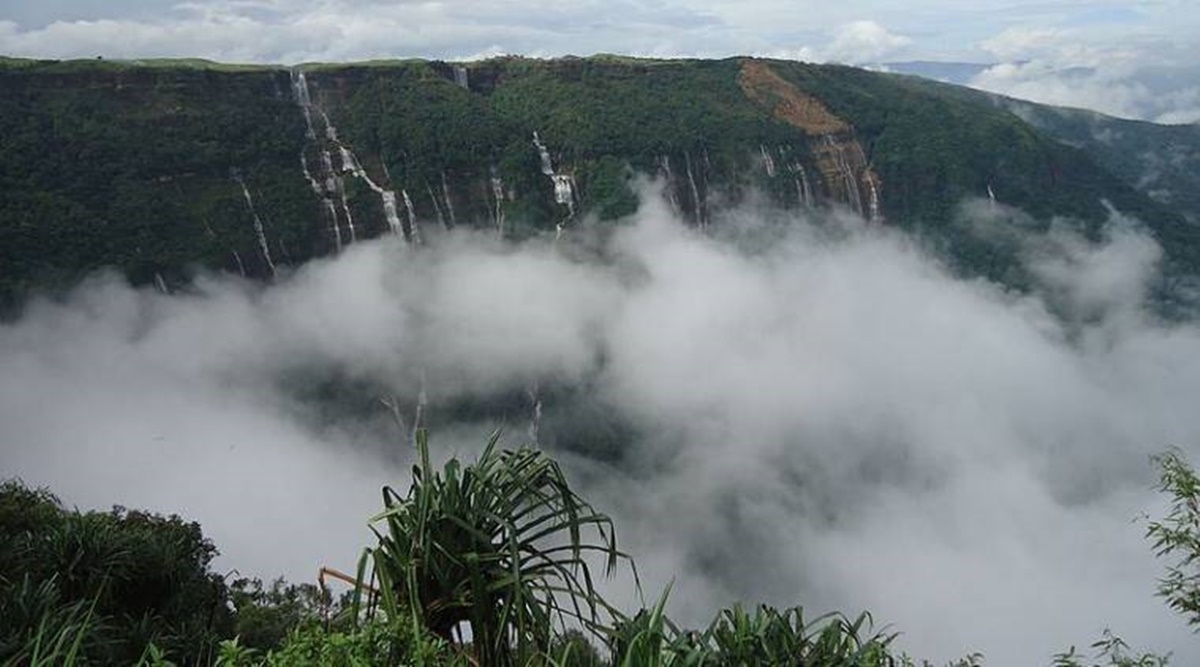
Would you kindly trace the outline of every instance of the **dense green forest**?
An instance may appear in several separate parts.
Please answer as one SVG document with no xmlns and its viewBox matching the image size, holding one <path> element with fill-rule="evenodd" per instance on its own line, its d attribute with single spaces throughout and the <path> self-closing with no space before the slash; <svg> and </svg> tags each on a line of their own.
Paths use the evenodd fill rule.
<svg viewBox="0 0 1200 667">
<path fill-rule="evenodd" d="M 417 242 L 457 225 L 492 227 L 511 239 L 620 218 L 637 209 L 634 174 L 657 176 L 679 214 L 699 226 L 756 191 L 781 208 L 843 206 L 881 222 L 915 229 L 962 269 L 1008 280 L 1006 250 L 974 237 L 955 221 L 963 199 L 990 197 L 1024 211 L 1043 225 L 1060 215 L 1093 232 L 1109 217 L 1109 206 L 1140 220 L 1163 241 L 1173 270 L 1191 274 L 1200 261 L 1200 239 L 1170 198 L 1137 190 L 1143 180 L 1136 169 L 1114 169 L 1121 159 L 1090 144 L 1073 147 L 1055 138 L 1071 128 L 1031 125 L 983 94 L 903 77 L 843 67 L 742 59 L 661 61 L 601 56 L 552 60 L 505 58 L 461 64 L 414 60 L 292 68 L 223 66 L 202 61 L 0 61 L 0 307 L 12 310 L 32 291 L 70 286 L 89 271 L 112 266 L 138 284 L 183 285 L 200 266 L 262 278 L 358 240 L 394 230 Z M 792 114 L 797 104 L 817 108 L 842 129 L 830 133 Z M 772 90 L 754 90 L 745 80 L 749 66 L 770 72 Z"/>
<path fill-rule="evenodd" d="M 733 607 L 719 611 L 707 629 L 679 628 L 665 613 L 670 587 L 651 606 L 631 612 L 613 607 L 600 593 L 596 581 L 622 567 L 636 572 L 631 556 L 620 550 L 612 521 L 573 492 L 559 465 L 537 449 L 501 450 L 494 435 L 476 461 L 465 464 L 453 458 L 440 468 L 431 465 L 427 434 L 417 433 L 418 460 L 407 491 L 383 488 L 383 511 L 370 519 L 377 542 L 365 548 L 355 576 L 322 570 L 320 586 L 224 577 L 210 569 L 216 549 L 193 521 L 116 507 L 110 512 L 67 510 L 51 492 L 10 480 L 0 486 L 0 619 L 0 660 L 6 665 L 136 664 L 141 665 L 540 665 L 551 666 L 756 665 L 879 666 L 919 664 L 892 647 L 898 632 L 878 629 L 870 614 L 807 616 L 803 608 Z M 1200 624 L 1197 584 L 1200 479 L 1177 452 L 1159 457 L 1160 489 L 1172 500 L 1166 517 L 1148 522 L 1146 534 L 1157 554 L 1169 563 L 1158 593 L 1193 626 Z M 1054 667 L 1166 665 L 1167 657 L 1134 651 L 1107 631 L 1089 655 L 1072 647 L 1052 657 Z M 335 600 L 326 584 L 326 573 L 347 579 L 350 589 Z M 982 665 L 982 655 L 969 655 L 952 666 Z"/>
</svg>

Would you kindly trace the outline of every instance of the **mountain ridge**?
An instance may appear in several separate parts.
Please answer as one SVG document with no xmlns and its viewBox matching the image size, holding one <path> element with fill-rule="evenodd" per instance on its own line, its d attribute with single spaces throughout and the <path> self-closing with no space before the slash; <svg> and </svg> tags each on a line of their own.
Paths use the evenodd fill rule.
<svg viewBox="0 0 1200 667">
<path fill-rule="evenodd" d="M 544 60 L 510 57 L 463 63 L 418 60 L 284 66 L 230 65 L 200 61 L 0 61 L 0 263 L 6 266 L 0 291 L 10 306 L 39 286 L 67 285 L 100 266 L 115 266 L 137 283 L 182 284 L 198 264 L 260 277 L 363 238 L 396 231 L 411 240 L 458 225 L 494 227 L 504 237 L 551 233 L 582 219 L 615 220 L 637 209 L 632 173 L 657 175 L 680 216 L 704 227 L 716 207 L 736 205 L 753 189 L 781 208 L 845 206 L 861 215 L 942 238 L 969 271 L 1006 263 L 976 256 L 1003 253 L 966 237 L 952 225 L 962 199 L 992 197 L 1043 221 L 1067 216 L 1094 235 L 1108 217 L 1108 205 L 1143 221 L 1166 246 L 1169 264 L 1186 273 L 1200 265 L 1200 240 L 1187 217 L 1104 166 L 1096 147 L 1073 148 L 977 91 L 935 86 L 923 80 L 844 67 L 752 58 L 661 60 L 600 56 Z"/>
</svg>

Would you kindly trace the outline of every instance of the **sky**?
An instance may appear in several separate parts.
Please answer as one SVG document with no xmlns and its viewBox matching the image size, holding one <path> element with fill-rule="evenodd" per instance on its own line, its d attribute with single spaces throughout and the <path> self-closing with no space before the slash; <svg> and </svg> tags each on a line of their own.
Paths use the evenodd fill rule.
<svg viewBox="0 0 1200 667">
<path fill-rule="evenodd" d="M 61 58 L 106 56 L 111 58 L 200 57 L 223 61 L 285 63 L 405 57 L 472 59 L 502 54 L 543 57 L 605 53 L 663 57 L 756 55 L 861 65 L 914 60 L 957 61 L 992 65 L 967 81 L 977 87 L 1042 102 L 1088 108 L 1123 117 L 1171 123 L 1200 122 L 1200 16 L 1191 0 L 1148 0 L 1127 3 L 1096 0 L 999 1 L 913 0 L 909 2 L 799 2 L 778 0 L 612 1 L 533 3 L 510 0 L 377 2 L 370 0 L 220 0 L 209 2 L 178 2 L 167 0 L 49 0 L 36 2 L 0 1 L 0 53 L 18 56 Z"/>
<path fill-rule="evenodd" d="M 418 385 L 428 394 L 434 456 L 473 456 L 498 422 L 444 409 L 481 396 L 502 397 L 506 445 L 524 443 L 533 408 L 523 398 L 534 385 L 548 398 L 541 431 L 581 495 L 614 517 L 621 547 L 637 561 L 648 605 L 672 582 L 671 614 L 693 628 L 734 602 L 803 605 L 808 613 L 866 611 L 901 634 L 899 647 L 940 664 L 978 650 L 990 665 L 1044 664 L 1071 645 L 1086 647 L 1108 627 L 1135 647 L 1176 653 L 1176 665 L 1200 662 L 1194 634 L 1153 592 L 1164 567 L 1144 540 L 1145 518 L 1165 512 L 1150 457 L 1173 445 L 1200 461 L 1200 324 L 1159 320 L 1145 303 L 1162 251 L 1134 222 L 1113 214 L 1101 241 L 1087 242 L 1061 227 L 1022 238 L 1019 254 L 1036 282 L 1024 295 L 984 281 L 957 278 L 905 234 L 837 212 L 817 216 L 744 208 L 721 212 L 708 238 L 677 219 L 651 185 L 638 212 L 606 240 L 571 230 L 562 240 L 499 244 L 491 233 L 456 232 L 412 253 L 392 237 L 353 245 L 337 257 L 315 260 L 267 287 L 227 275 L 205 275 L 185 294 L 131 288 L 115 274 L 99 274 L 63 298 L 31 302 L 20 321 L 0 325 L 0 455 L 5 473 L 54 488 L 69 505 L 146 507 L 198 520 L 221 551 L 217 570 L 310 582 L 321 564 L 349 571 L 371 538 L 366 526 L 386 482 L 404 490 L 413 453 L 374 397 L 394 393 L 404 415 L 412 414 Z M 626 425 L 623 457 L 594 456 L 560 433 L 582 419 L 584 433 L 603 426 L 608 415 Z M 957 225 L 1030 224 L 1023 214 L 989 202 L 964 202 Z M 602 584 L 619 608 L 635 610 L 640 601 L 626 577 Z"/>
</svg>

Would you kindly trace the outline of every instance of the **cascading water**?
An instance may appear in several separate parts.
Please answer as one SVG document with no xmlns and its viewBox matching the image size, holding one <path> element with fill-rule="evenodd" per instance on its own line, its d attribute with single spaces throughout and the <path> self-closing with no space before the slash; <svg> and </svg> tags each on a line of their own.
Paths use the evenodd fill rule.
<svg viewBox="0 0 1200 667">
<path fill-rule="evenodd" d="M 334 198 L 341 200 L 343 210 L 350 242 L 356 241 L 356 232 L 344 189 L 344 184 L 333 168 L 332 157 L 327 147 L 318 141 L 312 118 L 314 106 L 304 71 L 292 70 L 291 77 L 294 98 L 302 111 L 306 126 L 306 138 L 317 145 L 324 177 L 322 184 L 311 172 L 307 158 L 303 149 L 300 156 L 303 172 L 315 194 L 322 200 L 324 209 L 328 216 L 337 251 L 341 250 L 344 244 L 344 240 Z M 332 129 L 324 112 L 317 109 L 325 123 L 325 134 L 336 136 L 336 130 Z"/>
<path fill-rule="evenodd" d="M 392 233 L 401 236 L 407 236 L 400 220 L 396 198 L 394 192 L 388 191 L 381 193 L 381 198 L 386 220 Z"/>
<path fill-rule="evenodd" d="M 272 258 L 265 233 L 265 228 L 254 206 L 253 200 L 249 191 L 244 181 L 241 176 L 235 174 L 234 179 L 239 185 L 241 189 L 248 207 L 252 216 L 253 224 L 264 260 L 273 276 L 277 273 L 276 267 Z"/>
<path fill-rule="evenodd" d="M 445 230 L 449 231 L 449 226 L 442 210 L 442 206 L 434 192 L 432 186 L 426 181 L 426 188 L 435 212 L 436 217 L 440 226 Z"/>
<path fill-rule="evenodd" d="M 868 186 L 869 190 L 869 220 L 873 223 L 878 223 L 882 221 L 877 183 L 877 179 L 872 171 L 869 168 L 864 175 L 864 179 Z"/>
<path fill-rule="evenodd" d="M 304 72 L 296 70 L 292 70 L 290 74 L 294 96 L 296 101 L 301 108 L 306 125 L 306 135 L 309 140 L 315 140 L 316 137 L 311 117 L 311 112 L 312 104 L 306 78 Z"/>
<path fill-rule="evenodd" d="M 503 204 L 504 198 L 503 180 L 497 176 L 492 176 L 490 180 L 492 193 L 495 201 L 495 206 L 493 220 L 499 236 L 503 238 L 504 232 L 504 225 L 505 221 Z"/>
<path fill-rule="evenodd" d="M 835 167 L 845 188 L 847 202 L 859 217 L 863 215 L 863 202 L 857 178 L 845 152 L 845 147 L 830 135 L 825 135 L 824 140 L 827 149 L 833 158 Z"/>
<path fill-rule="evenodd" d="M 806 208 L 812 208 L 812 193 L 806 169 L 801 163 L 797 162 L 789 165 L 789 171 L 796 176 L 794 179 L 797 191 L 798 201 Z"/>
<path fill-rule="evenodd" d="M 454 77 L 456 85 L 465 90 L 469 90 L 469 84 L 468 71 L 465 66 L 455 66 L 454 71 Z"/>
<path fill-rule="evenodd" d="M 554 176 L 554 171 L 552 165 L 550 156 L 547 148 L 542 142 L 536 129 L 533 133 L 533 142 L 540 155 L 542 173 L 547 176 Z"/>
<path fill-rule="evenodd" d="M 776 166 L 773 158 L 764 146 L 760 144 L 760 151 L 763 165 L 768 177 L 773 178 L 776 176 Z"/>
<path fill-rule="evenodd" d="M 240 275 L 244 278 L 248 276 L 242 259 L 239 253 L 233 249 L 232 254 L 238 267 Z"/>
<path fill-rule="evenodd" d="M 408 222 L 408 238 L 410 242 L 417 245 L 421 245 L 421 240 L 419 228 L 413 204 L 409 195 L 406 189 L 402 189 L 401 192 L 405 205 Z M 393 195 L 392 200 L 394 205 L 395 200 Z"/>
<path fill-rule="evenodd" d="M 551 157 L 547 147 L 541 140 L 537 131 L 533 131 L 533 143 L 539 154 L 542 173 L 551 179 L 556 204 L 568 206 L 568 214 L 566 218 L 556 224 L 556 234 L 561 234 L 567 222 L 575 217 L 575 184 L 573 175 L 566 173 L 558 173 L 554 170 Z"/>
<path fill-rule="evenodd" d="M 685 150 L 684 154 L 685 160 L 685 168 L 693 200 L 694 210 L 698 225 L 702 228 L 707 227 L 707 222 L 704 209 L 692 168 L 692 161 L 689 153 Z"/>
<path fill-rule="evenodd" d="M 392 232 L 403 236 L 412 242 L 417 239 L 416 221 L 412 211 L 412 205 L 405 191 L 404 196 L 409 215 L 409 224 L 407 228 L 401 221 L 398 211 L 397 200 L 395 192 L 384 188 L 375 182 L 361 165 L 354 153 L 338 139 L 336 129 L 329 125 L 331 140 L 337 145 L 342 162 L 342 170 L 361 180 L 374 192 L 380 196 L 386 220 Z"/>
<path fill-rule="evenodd" d="M 677 215 L 681 212 L 679 202 L 675 190 L 675 179 L 671 167 L 668 155 L 664 154 L 658 157 L 660 171 L 666 182 L 665 192 L 672 211 Z"/>
<path fill-rule="evenodd" d="M 448 184 L 444 170 L 441 173 L 441 183 L 444 200 L 450 226 L 452 227 L 457 226 L 457 222 Z"/>
<path fill-rule="evenodd" d="M 325 111 L 314 104 L 303 72 L 293 71 L 292 78 L 294 95 L 304 114 L 308 138 L 318 143 L 325 180 L 323 186 L 309 171 L 307 160 L 302 153 L 302 166 L 311 186 L 326 203 L 325 210 L 331 212 L 336 242 L 339 251 L 343 243 L 338 217 L 332 201 L 335 196 L 340 200 L 351 242 L 358 240 L 341 173 L 349 174 L 361 180 L 374 192 L 380 196 L 385 218 L 391 231 L 411 241 L 419 237 L 416 220 L 406 194 L 410 223 L 407 227 L 401 222 L 395 192 L 380 185 L 372 179 L 350 148 L 340 139 L 338 131 Z M 337 150 L 341 166 L 340 172 L 334 168 L 332 155 L 328 146 L 318 141 L 312 118 L 314 109 L 319 115 L 324 126 L 325 141 Z"/>
<path fill-rule="evenodd" d="M 343 245 L 343 240 L 335 206 L 320 183 L 315 178 L 312 174 L 309 168 L 307 159 L 302 151 L 300 158 L 304 175 L 314 193 L 321 198 L 323 205 L 331 223 L 331 230 L 335 239 L 336 251 L 341 252 Z"/>
</svg>

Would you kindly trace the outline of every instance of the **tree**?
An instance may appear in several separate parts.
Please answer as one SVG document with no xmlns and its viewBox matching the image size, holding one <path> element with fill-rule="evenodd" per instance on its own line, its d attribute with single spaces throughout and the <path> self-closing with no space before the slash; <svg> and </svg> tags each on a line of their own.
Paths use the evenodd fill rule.
<svg viewBox="0 0 1200 667">
<path fill-rule="evenodd" d="M 379 544 L 368 551 L 385 609 L 391 616 L 407 610 L 421 626 L 450 642 L 463 623 L 469 628 L 475 660 L 484 665 L 521 665 L 551 650 L 555 635 L 573 621 L 599 637 L 614 613 L 595 588 L 588 557 L 599 556 L 608 575 L 625 556 L 618 549 L 610 518 L 592 508 L 571 490 L 559 465 L 540 451 L 524 448 L 513 451 L 496 449 L 499 433 L 492 436 L 476 463 L 464 466 L 455 458 L 436 471 L 430 462 L 427 435 L 422 429 L 417 438 L 419 464 L 413 468 L 413 481 L 405 496 L 388 487 L 383 488 L 384 511 L 371 520 L 384 526 L 375 530 Z"/>
<path fill-rule="evenodd" d="M 1159 490 L 1173 498 L 1167 517 L 1149 523 L 1145 536 L 1151 540 L 1156 556 L 1170 559 L 1165 576 L 1159 581 L 1158 594 L 1166 599 L 1168 605 L 1183 615 L 1189 625 L 1200 629 L 1200 478 L 1178 450 L 1172 450 L 1153 459 L 1160 468 Z"/>
<path fill-rule="evenodd" d="M 14 480 L 0 483 L 0 597 L 0 661 L 19 661 L 48 636 L 66 637 L 59 630 L 67 627 L 80 655 L 99 663 L 132 664 L 153 641 L 172 659 L 187 663 L 203 662 L 218 639 L 231 629 L 224 579 L 208 568 L 217 551 L 195 522 L 117 507 L 108 512 L 65 510 L 57 498 L 44 489 L 33 490 Z"/>
</svg>

